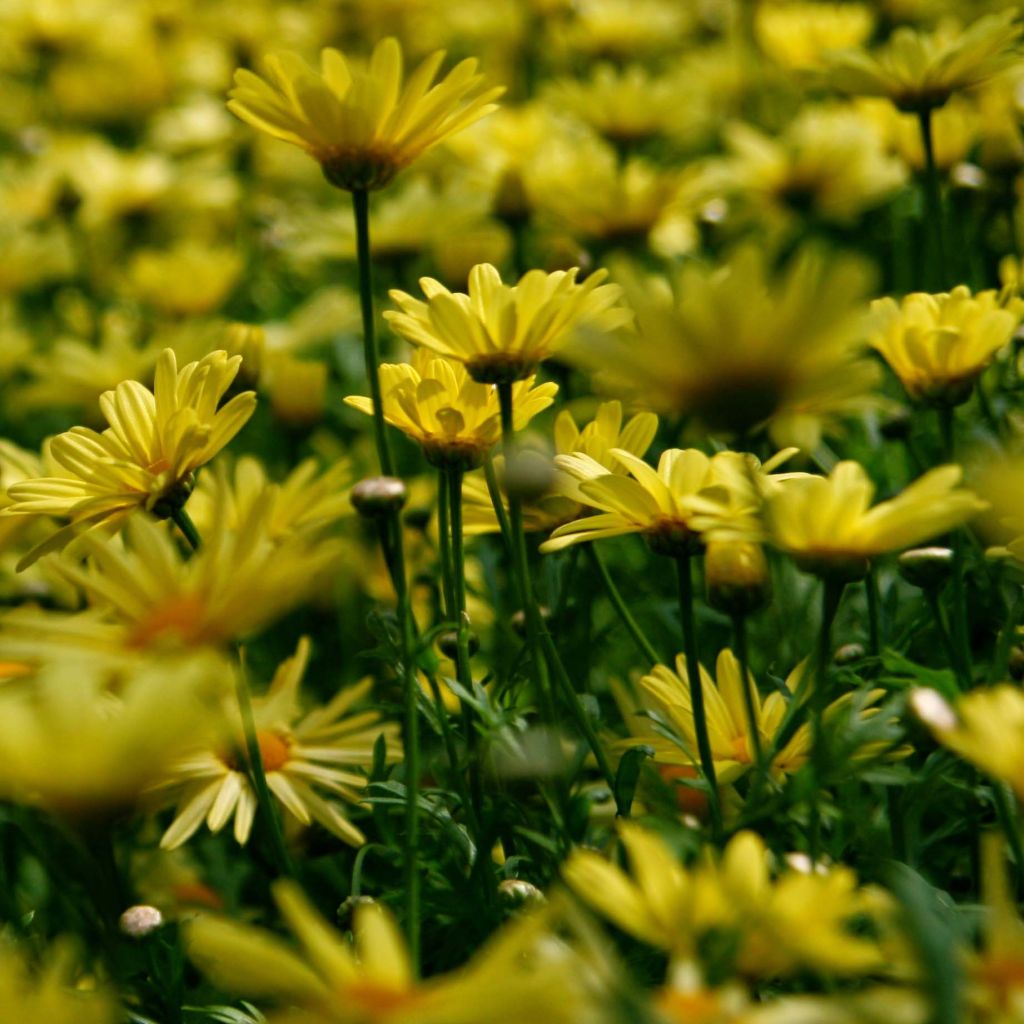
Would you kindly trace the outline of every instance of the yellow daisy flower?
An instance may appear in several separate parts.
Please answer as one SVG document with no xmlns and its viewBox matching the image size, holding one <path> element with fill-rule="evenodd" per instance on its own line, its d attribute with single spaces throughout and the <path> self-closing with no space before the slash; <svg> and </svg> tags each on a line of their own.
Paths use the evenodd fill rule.
<svg viewBox="0 0 1024 1024">
<path fill-rule="evenodd" d="M 766 518 L 773 545 L 790 555 L 808 573 L 850 580 L 862 579 L 872 558 L 918 544 L 963 524 L 987 506 L 970 491 L 958 487 L 963 472 L 959 466 L 946 465 L 927 472 L 895 498 L 870 507 L 875 488 L 861 465 L 853 461 L 840 461 L 828 477 L 808 476 L 793 480 L 766 499 Z"/>
<path fill-rule="evenodd" d="M 106 816 L 131 808 L 157 779 L 194 744 L 195 736 L 207 728 L 223 689 L 223 665 L 216 657 L 191 657 L 135 664 L 129 672 L 113 670 L 108 666 L 66 658 L 45 666 L 28 678 L 7 681 L 0 691 L 0 791 L 5 799 L 32 804 L 75 817 Z"/>
<path fill-rule="evenodd" d="M 86 536 L 82 542 L 88 559 L 84 564 L 67 559 L 54 563 L 62 575 L 81 589 L 92 603 L 121 627 L 121 647 L 132 649 L 219 646 L 256 633 L 309 596 L 322 573 L 338 560 L 339 546 L 323 541 L 311 544 L 301 536 L 279 538 L 275 543 L 267 533 L 275 502 L 275 489 L 270 487 L 235 529 L 223 522 L 205 536 L 202 548 L 186 558 L 172 534 L 144 516 L 131 519 L 121 540 Z"/>
<path fill-rule="evenodd" d="M 567 455 L 577 452 L 591 457 L 609 472 L 624 475 L 629 471 L 612 453 L 613 449 L 622 449 L 642 458 L 646 453 L 657 431 L 658 419 L 653 413 L 639 412 L 623 423 L 623 406 L 618 400 L 599 404 L 593 420 L 580 429 L 568 408 L 559 411 L 554 428 L 555 454 Z M 523 528 L 528 532 L 549 532 L 556 527 L 580 517 L 587 499 L 581 499 L 578 478 L 556 467 L 548 493 L 535 501 L 523 501 Z M 485 479 L 480 473 L 465 477 L 463 488 L 464 533 L 471 535 L 497 532 L 500 527 Z M 496 474 L 500 477 L 503 461 L 500 455 L 494 459 Z"/>
<path fill-rule="evenodd" d="M 45 955 L 42 969 L 38 969 L 35 949 L 30 961 L 8 942 L 0 946 L 0 1019 L 21 1024 L 113 1024 L 122 1018 L 122 1011 L 114 994 L 104 985 L 97 985 L 91 977 L 85 985 L 77 985 L 75 965 L 69 946 L 60 943 Z"/>
<path fill-rule="evenodd" d="M 896 30 L 885 45 L 873 55 L 856 50 L 834 55 L 832 81 L 840 88 L 853 95 L 887 97 L 903 111 L 924 113 L 941 106 L 956 92 L 981 84 L 1013 64 L 1018 58 L 1016 46 L 1024 27 L 1017 23 L 1017 8 L 1008 8 L 1003 11 L 985 16 L 963 29 L 947 22 L 927 33 L 904 27 Z"/>
<path fill-rule="evenodd" d="M 281 53 L 266 57 L 266 80 L 245 69 L 237 70 L 228 108 L 243 120 L 274 137 L 301 147 L 319 162 L 327 179 L 338 187 L 355 192 L 384 188 L 399 171 L 427 150 L 495 109 L 493 101 L 504 92 L 503 86 L 482 90 L 483 77 L 476 73 L 476 59 L 463 60 L 439 82 L 432 85 L 445 54 L 441 50 L 430 55 L 403 84 L 403 52 L 396 38 L 387 38 L 378 43 L 367 65 L 354 64 L 336 49 L 323 49 L 319 74 L 294 53 Z"/>
<path fill-rule="evenodd" d="M 65 546 L 77 533 L 98 526 L 114 526 L 141 508 L 165 517 L 184 504 L 193 487 L 193 472 L 207 462 L 239 432 L 255 410 L 256 398 L 254 392 L 241 393 L 217 408 L 237 374 L 241 360 L 217 351 L 178 370 L 174 351 L 166 348 L 157 361 L 153 391 L 134 381 L 125 381 L 101 396 L 99 404 L 110 426 L 101 433 L 79 426 L 52 439 L 45 454 L 53 475 L 19 482 L 7 491 L 11 503 L 0 515 L 45 515 L 69 518 L 71 522 L 21 560 L 22 569 L 44 553 Z"/>
<path fill-rule="evenodd" d="M 395 289 L 389 293 L 400 309 L 383 313 L 394 330 L 406 340 L 463 362 L 473 379 L 484 384 L 526 380 L 540 363 L 568 341 L 571 334 L 585 326 L 589 333 L 613 329 L 627 323 L 632 315 L 617 303 L 622 291 L 615 285 L 605 284 L 606 270 L 593 271 L 582 284 L 576 281 L 578 269 L 549 273 L 532 269 L 514 285 L 504 284 L 497 270 L 489 264 L 476 265 L 470 272 L 467 294 L 451 292 L 433 278 L 419 280 L 426 302 Z"/>
<path fill-rule="evenodd" d="M 421 982 L 415 978 L 406 945 L 390 913 L 379 904 L 362 904 L 355 909 L 352 944 L 327 924 L 294 883 L 283 881 L 274 885 L 274 896 L 289 928 L 301 945 L 301 953 L 269 931 L 210 916 L 199 917 L 186 927 L 185 943 L 189 956 L 221 988 L 253 997 L 272 999 L 295 1008 L 269 1017 L 271 1024 L 431 1024 L 519 1024 L 542 1020 L 551 1024 L 571 1024 L 597 1013 L 584 978 L 589 965 L 563 935 L 555 936 L 552 910 L 521 916 L 507 923 L 462 969 Z"/>
<path fill-rule="evenodd" d="M 479 466 L 488 452 L 501 438 L 500 404 L 496 387 L 473 380 L 463 363 L 440 357 L 426 349 L 417 349 L 410 364 L 382 364 L 380 371 L 384 419 L 420 444 L 428 461 L 437 466 L 457 466 L 467 470 Z M 553 382 L 534 386 L 534 376 L 514 383 L 512 390 L 514 428 L 520 431 L 533 417 L 551 405 L 558 388 Z M 369 415 L 373 414 L 373 400 L 367 397 L 349 396 L 345 403 Z"/>
<path fill-rule="evenodd" d="M 637 314 L 637 330 L 602 334 L 591 330 L 567 351 L 567 357 L 595 372 L 601 386 L 635 396 L 657 411 L 694 414 L 711 430 L 749 431 L 811 403 L 819 417 L 827 408 L 833 415 L 860 409 L 871 400 L 878 368 L 860 356 L 863 306 L 868 280 L 861 264 L 848 260 L 826 262 L 817 251 L 803 250 L 777 274 L 762 253 L 748 247 L 736 252 L 723 267 L 711 268 L 688 261 L 667 280 L 620 272 L 627 300 Z"/>
<path fill-rule="evenodd" d="M 573 544 L 639 532 L 655 552 L 676 556 L 697 551 L 704 533 L 720 538 L 760 540 L 764 532 L 760 520 L 762 501 L 760 489 L 754 482 L 755 475 L 765 478 L 760 486 L 772 488 L 774 484 L 767 474 L 793 452 L 784 452 L 762 466 L 749 456 L 724 450 L 711 457 L 696 449 L 669 449 L 662 453 L 656 470 L 625 449 L 612 449 L 609 454 L 620 461 L 630 475 L 614 474 L 585 453 L 555 457 L 557 466 L 578 480 L 579 501 L 599 511 L 558 527 L 539 549 L 544 552 L 558 551 Z"/>
<path fill-rule="evenodd" d="M 967 286 L 959 286 L 949 293 L 935 295 L 916 293 L 906 296 L 899 304 L 891 298 L 878 299 L 871 305 L 874 319 L 869 340 L 899 378 L 911 398 L 941 405 L 956 405 L 968 399 L 976 381 L 1000 349 L 1009 342 L 1020 320 L 1024 305 L 1015 299 L 1007 309 L 1001 304 L 999 292 L 991 290 L 972 295 Z"/>
<path fill-rule="evenodd" d="M 867 6 L 859 3 L 799 2 L 783 2 L 759 5 L 756 10 L 755 27 L 757 42 L 770 58 L 784 67 L 800 71 L 817 71 L 826 67 L 826 57 L 829 52 L 857 47 L 871 36 L 875 20 L 873 11 Z"/>
<path fill-rule="evenodd" d="M 382 722 L 380 714 L 372 710 L 349 715 L 350 709 L 368 695 L 373 681 L 369 679 L 339 692 L 329 703 L 302 716 L 298 691 L 310 657 L 310 640 L 303 636 L 294 655 L 279 666 L 267 694 L 253 701 L 256 735 L 270 791 L 295 820 L 306 826 L 314 820 L 345 842 L 357 846 L 366 841 L 362 831 L 343 815 L 336 798 L 358 805 L 367 781 L 363 770 L 372 766 L 374 745 L 383 735 L 390 761 L 402 758 L 397 725 Z M 220 831 L 234 818 L 233 834 L 239 845 L 248 842 L 258 802 L 246 768 L 245 741 L 236 703 L 225 705 L 225 718 L 233 723 L 227 739 L 218 733 L 211 742 L 170 766 L 156 786 L 158 792 L 168 792 L 176 807 L 176 815 L 159 842 L 163 849 L 179 848 L 205 823 L 212 833 Z"/>
</svg>

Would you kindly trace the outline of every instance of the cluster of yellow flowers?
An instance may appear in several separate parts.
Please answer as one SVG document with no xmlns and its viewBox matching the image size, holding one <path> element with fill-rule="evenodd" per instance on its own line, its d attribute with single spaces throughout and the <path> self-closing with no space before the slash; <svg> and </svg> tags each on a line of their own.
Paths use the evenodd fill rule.
<svg viewBox="0 0 1024 1024">
<path fill-rule="evenodd" d="M 330 0 L 9 0 L 0 13 L 0 725 L 0 1019 L 31 1024 L 195 1019 L 280 1024 L 523 1024 L 528 1021 L 753 1024 L 1024 1021 L 1024 928 L 1006 872 L 999 829 L 1024 887 L 1024 511 L 1022 176 L 1024 169 L 1024 20 L 1004 4 L 942 0 L 706 0 Z M 984 908 L 977 928 L 937 889 Z"/>
</svg>

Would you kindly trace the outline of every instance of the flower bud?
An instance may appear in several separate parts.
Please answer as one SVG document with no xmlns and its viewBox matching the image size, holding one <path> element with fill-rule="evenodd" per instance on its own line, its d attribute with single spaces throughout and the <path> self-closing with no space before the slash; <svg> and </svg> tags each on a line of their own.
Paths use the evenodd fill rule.
<svg viewBox="0 0 1024 1024">
<path fill-rule="evenodd" d="M 158 908 L 148 905 L 137 905 L 130 907 L 121 914 L 118 922 L 120 931 L 125 935 L 134 939 L 143 939 L 158 929 L 163 925 L 163 916 Z"/>
<path fill-rule="evenodd" d="M 508 908 L 516 910 L 529 906 L 542 904 L 546 901 L 543 893 L 530 882 L 520 879 L 504 879 L 498 884 L 497 889 L 500 901 Z"/>
<path fill-rule="evenodd" d="M 526 619 L 524 610 L 520 609 L 515 612 L 511 618 L 511 624 L 515 632 L 521 637 L 526 636 Z M 538 610 L 541 620 L 546 623 L 550 619 L 551 611 L 545 606 L 539 606 Z"/>
<path fill-rule="evenodd" d="M 1020 646 L 1015 646 L 1010 650 L 1008 669 L 1011 678 L 1018 682 L 1024 679 L 1024 649 Z"/>
<path fill-rule="evenodd" d="M 859 643 L 854 642 L 842 645 L 836 650 L 833 657 L 834 663 L 838 666 L 844 666 L 858 661 L 864 658 L 866 653 L 864 646 Z"/>
<path fill-rule="evenodd" d="M 407 499 L 407 490 L 403 481 L 398 478 L 386 476 L 364 478 L 352 488 L 350 499 L 353 506 L 360 515 L 369 518 L 376 518 L 390 511 L 401 510 Z"/>
<path fill-rule="evenodd" d="M 771 589 L 766 558 L 760 544 L 744 541 L 709 541 L 705 554 L 705 576 L 709 603 L 717 609 L 732 615 L 747 615 L 767 605 L 770 601 Z"/>
<path fill-rule="evenodd" d="M 364 895 L 350 895 L 338 907 L 336 913 L 336 919 L 339 926 L 346 930 L 351 930 L 353 923 L 353 917 L 357 908 L 361 906 L 372 906 L 375 902 L 371 897 Z"/>
<path fill-rule="evenodd" d="M 509 497 L 528 502 L 536 501 L 549 493 L 557 474 L 550 458 L 540 452 L 527 449 L 517 452 L 505 462 L 503 476 L 504 490 Z"/>
<path fill-rule="evenodd" d="M 901 575 L 907 582 L 923 590 L 930 591 L 938 590 L 949 580 L 953 569 L 953 551 L 947 547 L 932 546 L 905 551 L 898 558 L 898 568 Z"/>
</svg>

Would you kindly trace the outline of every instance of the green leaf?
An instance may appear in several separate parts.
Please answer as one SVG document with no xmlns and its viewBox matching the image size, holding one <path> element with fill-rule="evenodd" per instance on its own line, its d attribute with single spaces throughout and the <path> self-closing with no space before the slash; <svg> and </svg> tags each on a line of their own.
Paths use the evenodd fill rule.
<svg viewBox="0 0 1024 1024">
<path fill-rule="evenodd" d="M 629 748 L 620 760 L 614 783 L 614 793 L 617 815 L 624 818 L 629 817 L 637 786 L 641 769 L 646 760 L 653 757 L 655 752 L 651 746 L 642 744 Z"/>
</svg>

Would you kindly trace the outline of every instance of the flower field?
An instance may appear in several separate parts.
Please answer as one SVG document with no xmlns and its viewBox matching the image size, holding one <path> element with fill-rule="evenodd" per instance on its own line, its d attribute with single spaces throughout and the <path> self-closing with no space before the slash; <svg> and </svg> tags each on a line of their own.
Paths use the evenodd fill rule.
<svg viewBox="0 0 1024 1024">
<path fill-rule="evenodd" d="M 0 968 L 0 1024 L 1024 1024 L 1024 16 L 1004 3 L 957 0 L 0 0 Z"/>
</svg>

